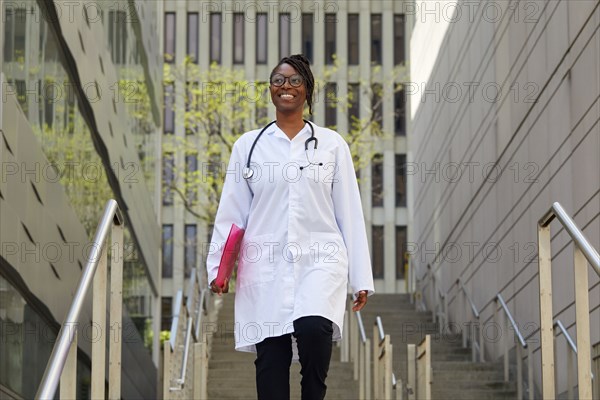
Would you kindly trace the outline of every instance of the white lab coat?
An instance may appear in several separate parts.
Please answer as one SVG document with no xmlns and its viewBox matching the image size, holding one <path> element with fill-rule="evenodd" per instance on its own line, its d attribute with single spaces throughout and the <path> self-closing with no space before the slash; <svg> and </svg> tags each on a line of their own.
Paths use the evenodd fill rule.
<svg viewBox="0 0 600 400">
<path fill-rule="evenodd" d="M 251 159 L 254 176 L 247 181 L 242 176 L 250 149 L 261 129 L 246 132 L 234 144 L 216 217 L 211 245 L 207 261 L 208 283 L 216 277 L 223 246 L 232 223 L 246 229 L 239 258 L 235 294 L 235 349 L 242 351 L 255 351 L 255 344 L 266 338 L 293 332 L 293 321 L 304 316 L 321 316 L 333 321 L 333 340 L 341 339 L 348 284 L 352 293 L 367 289 L 369 296 L 374 290 L 371 263 L 358 185 L 348 145 L 337 132 L 313 125 L 318 143 L 317 150 L 313 152 L 313 142 L 309 142 L 309 152 L 305 151 L 305 142 L 311 135 L 308 124 L 291 140 L 274 123 L 262 135 L 256 145 Z"/>
</svg>

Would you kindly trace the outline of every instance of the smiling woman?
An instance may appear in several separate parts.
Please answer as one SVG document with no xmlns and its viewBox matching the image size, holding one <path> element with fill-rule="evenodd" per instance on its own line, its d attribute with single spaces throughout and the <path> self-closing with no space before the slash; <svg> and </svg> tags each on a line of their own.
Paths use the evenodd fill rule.
<svg viewBox="0 0 600 400">
<path fill-rule="evenodd" d="M 224 243 L 232 223 L 245 229 L 239 261 L 235 298 L 236 350 L 256 352 L 256 383 L 259 399 L 290 399 L 289 373 L 292 359 L 296 353 L 302 366 L 302 399 L 323 399 L 327 388 L 325 382 L 332 353 L 332 341 L 341 339 L 348 284 L 357 298 L 354 311 L 362 309 L 373 290 L 373 280 L 365 227 L 356 176 L 348 145 L 338 133 L 303 119 L 305 103 L 312 114 L 314 79 L 307 59 L 302 55 L 294 55 L 282 59 L 272 72 L 270 78 L 270 94 L 276 110 L 276 120 L 261 129 L 245 132 L 234 145 L 215 222 L 212 240 L 220 250 L 209 254 L 207 261 L 207 271 L 212 290 L 219 294 L 228 293 L 228 281 L 221 288 L 215 282 Z M 238 179 L 241 166 L 256 172 Z M 248 327 L 253 327 L 252 334 L 248 333 Z"/>
</svg>

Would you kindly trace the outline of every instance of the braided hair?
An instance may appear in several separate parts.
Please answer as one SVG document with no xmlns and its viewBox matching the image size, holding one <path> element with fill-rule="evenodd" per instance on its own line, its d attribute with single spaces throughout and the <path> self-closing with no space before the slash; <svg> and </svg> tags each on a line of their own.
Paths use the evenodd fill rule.
<svg viewBox="0 0 600 400">
<path fill-rule="evenodd" d="M 287 64 L 293 67 L 303 79 L 305 85 L 306 91 L 306 98 L 309 109 L 309 112 L 312 116 L 312 104 L 314 88 L 314 77 L 310 68 L 310 63 L 306 56 L 302 54 L 297 54 L 282 58 L 272 71 L 271 77 L 276 69 L 283 64 Z"/>
</svg>

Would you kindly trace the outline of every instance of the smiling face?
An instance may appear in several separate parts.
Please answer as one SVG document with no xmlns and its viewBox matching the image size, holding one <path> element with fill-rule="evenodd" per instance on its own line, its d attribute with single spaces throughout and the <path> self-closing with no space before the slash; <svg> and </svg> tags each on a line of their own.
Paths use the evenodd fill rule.
<svg viewBox="0 0 600 400">
<path fill-rule="evenodd" d="M 297 87 L 292 86 L 289 81 L 290 80 L 286 78 L 282 86 L 276 86 L 271 83 L 270 86 L 270 92 L 273 104 L 274 104 L 278 113 L 286 113 L 284 114 L 298 113 L 303 114 L 304 104 L 306 100 L 306 87 L 304 83 Z M 290 65 L 285 63 L 279 66 L 273 71 L 273 75 L 278 74 L 282 75 L 287 78 L 288 78 L 299 73 Z"/>
</svg>

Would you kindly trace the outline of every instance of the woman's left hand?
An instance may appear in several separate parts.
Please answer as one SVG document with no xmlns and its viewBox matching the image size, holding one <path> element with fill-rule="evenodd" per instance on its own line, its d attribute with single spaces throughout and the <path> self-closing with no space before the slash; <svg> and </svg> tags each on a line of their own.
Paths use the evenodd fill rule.
<svg viewBox="0 0 600 400">
<path fill-rule="evenodd" d="M 367 291 L 362 290 L 360 291 L 359 291 L 355 300 L 354 301 L 354 305 L 352 309 L 354 312 L 359 311 L 366 305 L 367 301 Z"/>
</svg>

